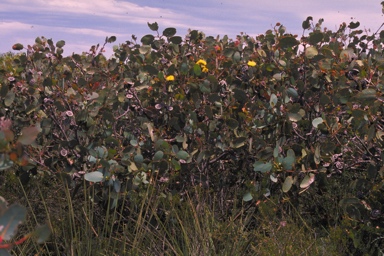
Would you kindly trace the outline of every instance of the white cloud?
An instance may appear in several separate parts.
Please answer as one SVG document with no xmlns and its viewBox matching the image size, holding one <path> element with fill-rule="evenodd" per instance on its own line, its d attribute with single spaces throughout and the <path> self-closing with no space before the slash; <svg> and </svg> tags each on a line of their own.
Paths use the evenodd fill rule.
<svg viewBox="0 0 384 256">
<path fill-rule="evenodd" d="M 133 0 L 129 1 L 119 0 L 1 0 L 0 5 L 1 16 L 0 21 L 1 38 L 0 53 L 8 50 L 15 41 L 32 44 L 37 36 L 45 36 L 55 41 L 63 39 L 68 43 L 65 47 L 76 47 L 89 48 L 91 44 L 103 43 L 106 36 L 116 35 L 119 43 L 130 39 L 132 34 L 138 35 L 139 40 L 144 34 L 154 33 L 147 27 L 146 23 L 158 21 L 160 33 L 167 27 L 175 27 L 178 31 L 178 35 L 184 36 L 189 28 L 201 30 L 207 35 L 227 35 L 233 38 L 240 32 L 245 32 L 250 35 L 263 33 L 279 22 L 286 26 L 287 32 L 298 34 L 302 32 L 301 23 L 308 16 L 312 16 L 315 24 L 320 17 L 325 19 L 324 26 L 332 30 L 337 29 L 341 22 L 360 21 L 361 29 L 370 28 L 375 31 L 381 24 L 383 19 L 379 2 L 367 1 L 362 4 L 360 0 L 335 0 L 314 1 L 294 0 L 286 1 L 244 0 L 240 1 L 226 0 L 209 1 L 205 0 L 183 1 Z"/>
</svg>

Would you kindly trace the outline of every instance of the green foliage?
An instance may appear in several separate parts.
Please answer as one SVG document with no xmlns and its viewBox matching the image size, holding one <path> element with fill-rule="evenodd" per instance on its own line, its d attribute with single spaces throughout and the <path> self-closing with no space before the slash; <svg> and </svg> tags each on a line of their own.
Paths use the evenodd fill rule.
<svg viewBox="0 0 384 256">
<path fill-rule="evenodd" d="M 160 32 L 157 22 L 147 25 L 156 34 L 143 36 L 138 44 L 136 37 L 114 48 L 114 54 L 109 60 L 102 54 L 105 45 L 116 40 L 115 36 L 107 37 L 103 46 L 95 45 L 86 53 L 63 56 L 65 42 L 38 37 L 27 50 L 4 61 L 0 69 L 0 93 L 2 97 L 0 115 L 7 128 L 2 130 L 2 169 L 9 168 L 15 159 L 20 171 L 28 179 L 33 170 L 63 178 L 67 181 L 74 197 L 85 180 L 87 188 L 97 190 L 91 196 L 93 201 L 105 203 L 112 211 L 123 202 L 121 188 L 126 186 L 129 192 L 153 186 L 166 186 L 171 190 L 183 194 L 198 185 L 212 193 L 221 193 L 225 190 L 241 202 L 260 202 L 266 198 L 281 201 L 278 212 L 289 212 L 297 208 L 302 212 L 330 210 L 335 222 L 344 219 L 352 220 L 347 229 L 355 235 L 352 239 L 355 253 L 364 251 L 363 244 L 355 242 L 362 229 L 379 248 L 382 244 L 377 233 L 367 227 L 383 228 L 380 221 L 383 217 L 383 135 L 383 64 L 382 51 L 384 39 L 381 33 L 370 34 L 359 29 L 359 22 L 342 23 L 336 32 L 322 28 L 322 18 L 315 25 L 311 16 L 302 23 L 303 33 L 302 38 L 288 33 L 281 23 L 255 38 L 241 34 L 234 40 L 209 36 L 193 29 L 183 38 L 177 35 L 176 28 L 167 28 Z M 322 226 L 315 218 L 321 219 L 331 227 L 327 216 L 304 216 L 308 222 Z M 318 199 L 320 193 L 326 205 L 321 209 L 307 203 Z M 23 50 L 23 45 L 16 43 L 12 49 Z M 13 145 L 16 150 L 8 150 L 8 144 Z M 13 134 L 18 134 L 18 139 L 14 142 Z"/>
</svg>

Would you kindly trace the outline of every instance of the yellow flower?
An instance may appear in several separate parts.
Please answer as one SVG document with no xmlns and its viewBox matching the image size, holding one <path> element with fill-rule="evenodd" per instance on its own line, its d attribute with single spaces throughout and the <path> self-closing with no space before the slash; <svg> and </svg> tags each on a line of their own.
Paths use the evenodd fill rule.
<svg viewBox="0 0 384 256">
<path fill-rule="evenodd" d="M 247 62 L 248 66 L 254 67 L 255 65 L 256 67 L 256 62 L 255 62 L 251 60 L 249 62 L 248 60 L 248 64 Z"/>
<path fill-rule="evenodd" d="M 176 78 L 172 75 L 170 75 L 166 77 L 166 81 L 174 81 L 175 79 Z"/>
<path fill-rule="evenodd" d="M 205 73 L 207 73 L 209 71 L 208 68 L 207 69 L 204 65 L 202 68 L 202 72 Z"/>
<path fill-rule="evenodd" d="M 199 60 L 195 63 L 201 66 L 206 66 L 207 64 L 205 60 L 201 59 Z"/>
</svg>

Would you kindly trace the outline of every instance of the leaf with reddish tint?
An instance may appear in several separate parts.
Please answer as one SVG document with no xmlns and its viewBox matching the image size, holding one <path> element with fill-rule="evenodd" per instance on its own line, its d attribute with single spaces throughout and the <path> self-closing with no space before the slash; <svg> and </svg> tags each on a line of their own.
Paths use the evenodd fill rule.
<svg viewBox="0 0 384 256">
<path fill-rule="evenodd" d="M 37 137 L 40 131 L 40 129 L 39 128 L 35 126 L 30 126 L 32 127 L 26 127 L 22 129 L 22 135 L 18 138 L 18 142 L 19 142 L 24 145 L 29 145 L 33 143 Z"/>
<path fill-rule="evenodd" d="M 22 44 L 18 43 L 17 43 L 13 45 L 12 48 L 14 50 L 22 50 L 24 48 Z"/>
</svg>

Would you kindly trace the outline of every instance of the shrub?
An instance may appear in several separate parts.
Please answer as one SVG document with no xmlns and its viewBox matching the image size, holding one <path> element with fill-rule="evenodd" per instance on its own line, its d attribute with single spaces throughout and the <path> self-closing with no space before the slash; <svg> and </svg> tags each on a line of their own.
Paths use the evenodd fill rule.
<svg viewBox="0 0 384 256">
<path fill-rule="evenodd" d="M 360 23 L 341 24 L 336 32 L 322 28 L 322 18 L 315 25 L 311 16 L 302 23 L 303 33 L 301 37 L 287 33 L 285 27 L 279 23 L 272 29 L 254 38 L 243 34 L 232 40 L 226 36 L 214 38 L 192 29 L 184 38 L 177 36 L 175 28 L 166 28 L 161 33 L 157 23 L 147 24 L 156 35 L 147 34 L 138 42 L 136 37 L 114 48 L 114 56 L 108 60 L 102 54 L 104 46 L 115 41 L 115 36 L 107 37 L 103 46 L 92 46 L 88 53 L 63 56 L 64 41 L 57 42 L 41 37 L 36 38 L 34 46 L 27 46 L 26 52 L 13 56 L 11 67 L 4 65 L 0 73 L 1 115 L 4 121 L 11 120 L 14 133 L 21 133 L 20 143 L 26 145 L 24 158 L 23 150 L 15 151 L 15 157 L 25 159 L 16 167 L 25 182 L 36 172 L 53 174 L 67 181 L 74 197 L 86 179 L 88 188 L 96 188 L 92 199 L 114 209 L 122 202 L 122 196 L 145 186 L 163 186 L 182 195 L 198 186 L 221 197 L 215 199 L 223 202 L 231 198 L 240 198 L 246 203 L 263 203 L 270 199 L 280 202 L 275 211 L 280 218 L 286 214 L 305 220 L 309 228 L 323 231 L 344 222 L 353 243 L 348 249 L 355 253 L 369 253 L 381 247 L 383 199 L 382 139 L 383 133 L 382 78 L 383 60 L 381 55 L 384 32 L 371 34 L 358 29 Z M 226 219 L 237 205 L 221 204 L 218 210 Z M 24 50 L 23 44 L 14 44 L 14 50 Z M 368 240 L 360 244 L 360 236 Z M 5 159 L 13 156 L 5 153 Z"/>
</svg>

